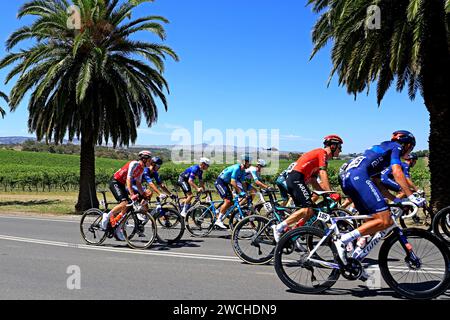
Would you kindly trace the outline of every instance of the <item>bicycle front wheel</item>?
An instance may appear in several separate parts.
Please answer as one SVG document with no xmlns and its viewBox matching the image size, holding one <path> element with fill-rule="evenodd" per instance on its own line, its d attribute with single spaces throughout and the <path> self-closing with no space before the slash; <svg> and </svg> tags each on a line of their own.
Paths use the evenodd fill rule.
<svg viewBox="0 0 450 320">
<path fill-rule="evenodd" d="M 178 212 L 173 209 L 166 209 L 162 208 L 163 212 L 156 220 L 158 229 L 157 230 L 157 239 L 160 244 L 169 245 L 176 243 L 181 240 L 184 234 L 185 228 L 185 223 L 183 218 Z"/>
<path fill-rule="evenodd" d="M 379 259 L 379 265 L 382 276 L 391 289 L 404 297 L 411 299 L 433 299 L 443 294 L 448 289 L 450 281 L 450 254 L 447 246 L 434 235 L 424 230 L 418 229 L 407 229 L 402 231 L 412 247 L 409 249 L 405 248 L 398 234 L 394 234 L 386 240 L 380 250 Z"/>
<path fill-rule="evenodd" d="M 285 285 L 293 291 L 305 294 L 316 294 L 324 292 L 333 286 L 340 277 L 340 270 L 330 265 L 338 265 L 336 249 L 329 238 L 318 247 L 319 242 L 325 237 L 325 231 L 312 227 L 302 227 L 293 230 L 282 237 L 275 250 L 275 269 L 278 276 Z M 308 258 L 313 249 L 317 249 L 315 253 L 311 258 L 313 261 Z"/>
<path fill-rule="evenodd" d="M 450 245 L 450 207 L 449 207 L 442 210 L 434 217 L 433 222 L 433 231 L 436 236 L 443 241 L 448 245 Z"/>
<path fill-rule="evenodd" d="M 265 217 L 255 215 L 245 218 L 235 226 L 232 236 L 232 244 L 235 254 L 243 261 L 250 264 L 257 265 L 267 264 L 272 260 L 276 243 L 274 239 L 273 232 L 271 228 L 274 222 Z"/>
<path fill-rule="evenodd" d="M 94 245 L 99 245 L 103 244 L 107 237 L 106 231 L 101 230 L 100 225 L 102 221 L 103 216 L 103 212 L 98 209 L 90 209 L 84 213 L 81 219 L 80 224 L 80 231 L 83 239 L 87 244 Z"/>
<path fill-rule="evenodd" d="M 142 250 L 147 249 L 154 243 L 157 237 L 156 223 L 154 218 L 148 213 L 130 213 L 124 220 L 121 226 L 127 243 L 131 248 L 136 249 Z"/>
<path fill-rule="evenodd" d="M 214 227 L 215 220 L 215 216 L 209 207 L 203 205 L 199 205 L 189 210 L 187 214 L 186 221 L 186 228 L 191 235 L 195 237 L 204 237 L 209 235 L 212 231 Z"/>
</svg>

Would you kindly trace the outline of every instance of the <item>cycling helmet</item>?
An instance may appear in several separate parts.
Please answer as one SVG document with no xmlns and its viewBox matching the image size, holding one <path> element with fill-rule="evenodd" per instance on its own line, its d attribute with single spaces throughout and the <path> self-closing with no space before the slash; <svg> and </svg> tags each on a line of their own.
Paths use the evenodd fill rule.
<svg viewBox="0 0 450 320">
<path fill-rule="evenodd" d="M 145 160 L 143 159 L 147 160 L 151 158 L 152 153 L 150 151 L 144 150 L 139 153 L 139 159 L 141 160 Z"/>
<path fill-rule="evenodd" d="M 160 167 L 163 165 L 163 162 L 161 158 L 157 157 L 153 157 L 152 160 L 153 164 L 154 164 Z"/>
<path fill-rule="evenodd" d="M 418 159 L 418 158 L 417 154 L 413 153 L 411 153 L 404 159 L 406 160 L 417 161 Z"/>
<path fill-rule="evenodd" d="M 243 156 L 242 154 L 241 160 L 245 162 L 245 161 L 247 162 L 251 162 L 253 160 L 252 156 L 248 154 L 244 154 Z"/>
<path fill-rule="evenodd" d="M 337 135 L 330 135 L 324 138 L 324 144 L 327 148 L 327 146 L 339 144 L 340 145 L 344 144 L 344 142 L 342 138 Z"/>
<path fill-rule="evenodd" d="M 394 132 L 392 137 L 391 140 L 399 143 L 403 145 L 407 144 L 411 144 L 413 150 L 416 145 L 416 140 L 414 136 L 411 132 L 404 130 L 400 130 L 395 132 Z"/>
<path fill-rule="evenodd" d="M 258 165 L 264 168 L 265 167 L 267 166 L 267 162 L 263 159 L 259 159 L 257 162 L 257 166 Z"/>
<path fill-rule="evenodd" d="M 201 158 L 200 160 L 200 164 L 204 164 L 208 166 L 210 166 L 211 163 L 210 159 L 206 158 Z"/>
</svg>

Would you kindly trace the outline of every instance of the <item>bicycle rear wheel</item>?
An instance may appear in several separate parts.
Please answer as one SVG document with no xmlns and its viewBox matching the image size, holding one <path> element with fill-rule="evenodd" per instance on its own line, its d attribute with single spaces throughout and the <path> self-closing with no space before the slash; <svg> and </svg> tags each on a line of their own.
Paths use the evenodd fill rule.
<svg viewBox="0 0 450 320">
<path fill-rule="evenodd" d="M 244 262 L 255 265 L 260 265 L 269 263 L 273 258 L 274 251 L 276 244 L 271 227 L 276 223 L 265 217 L 255 215 L 245 218 L 235 226 L 232 236 L 232 244 L 235 254 Z"/>
<path fill-rule="evenodd" d="M 81 219 L 80 224 L 80 231 L 83 239 L 87 244 L 94 245 L 99 245 L 103 244 L 107 237 L 106 231 L 101 230 L 100 225 L 102 221 L 103 213 L 100 209 L 90 209 L 84 213 Z"/>
<path fill-rule="evenodd" d="M 184 234 L 185 228 L 185 222 L 183 218 L 176 210 L 172 209 L 163 208 L 163 214 L 159 216 L 156 220 L 158 229 L 157 230 L 157 239 L 160 244 L 169 245 L 176 243 L 181 240 Z"/>
<path fill-rule="evenodd" d="M 203 205 L 199 205 L 189 210 L 187 214 L 186 221 L 186 229 L 192 236 L 197 237 L 204 237 L 210 234 L 214 227 L 215 220 L 215 216 L 209 207 Z"/>
<path fill-rule="evenodd" d="M 446 208 L 445 208 L 438 213 L 434 218 L 432 225 L 434 234 L 440 239 L 448 245 L 450 245 L 450 207 Z"/>
<path fill-rule="evenodd" d="M 318 244 L 325 235 L 324 231 L 313 227 L 302 227 L 293 230 L 281 238 L 275 250 L 275 254 L 274 259 L 276 272 L 281 281 L 290 289 L 297 292 L 307 294 L 316 294 L 324 292 L 333 286 L 340 277 L 340 273 L 339 269 L 335 269 L 318 264 L 307 260 L 310 253 Z M 312 257 L 325 263 L 338 264 L 336 249 L 329 238 L 320 246 Z"/>
<path fill-rule="evenodd" d="M 403 296 L 409 299 L 431 299 L 443 294 L 449 288 L 450 278 L 449 272 L 450 268 L 450 254 L 447 246 L 434 235 L 424 230 L 418 229 L 405 229 L 403 233 L 412 247 L 412 251 L 417 259 L 412 258 L 409 250 L 403 247 L 399 234 L 394 234 L 386 240 L 380 250 L 379 259 L 379 265 L 382 276 L 391 289 Z"/>
<path fill-rule="evenodd" d="M 127 216 L 121 226 L 118 226 L 123 228 L 123 232 L 127 243 L 131 248 L 136 249 L 142 250 L 147 249 L 153 244 L 157 237 L 156 223 L 154 218 L 148 213 L 131 213 L 127 215 Z"/>
</svg>

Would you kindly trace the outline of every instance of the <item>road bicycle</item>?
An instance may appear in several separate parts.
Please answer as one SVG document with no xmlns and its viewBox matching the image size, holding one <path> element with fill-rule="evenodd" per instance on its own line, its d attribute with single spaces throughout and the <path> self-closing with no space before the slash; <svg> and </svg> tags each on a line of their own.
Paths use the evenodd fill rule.
<svg viewBox="0 0 450 320">
<path fill-rule="evenodd" d="M 333 217 L 325 213 L 320 213 L 318 219 L 324 222 L 331 222 L 331 226 L 326 230 L 308 227 L 299 228 L 288 233 L 281 239 L 275 250 L 275 269 L 278 276 L 283 283 L 293 291 L 306 294 L 322 293 L 335 285 L 340 276 L 353 281 L 361 279 L 364 273 L 362 262 L 383 239 L 386 235 L 391 234 L 385 240 L 379 251 L 378 261 L 381 275 L 390 288 L 405 298 L 414 299 L 431 299 L 443 294 L 448 289 L 450 281 L 450 254 L 446 245 L 430 232 L 422 229 L 402 229 L 396 221 L 399 217 L 410 218 L 417 213 L 418 207 L 411 203 L 406 202 L 398 205 L 390 205 L 391 212 L 394 223 L 391 227 L 382 232 L 378 232 L 364 248 L 354 252 L 345 265 L 340 259 L 334 242 L 341 237 L 341 231 L 338 225 L 339 221 L 351 219 L 370 219 L 370 216 L 357 216 Z M 413 213 L 403 215 L 408 211 Z"/>
<path fill-rule="evenodd" d="M 102 230 L 101 225 L 104 212 L 109 211 L 108 204 L 106 200 L 106 192 L 102 192 L 103 196 L 102 204 L 104 202 L 105 211 L 98 209 L 91 209 L 85 212 L 82 217 L 80 223 L 80 231 L 83 239 L 87 244 L 94 245 L 101 245 L 109 238 L 114 238 L 117 229 L 122 228 L 126 242 L 130 248 L 137 249 L 148 249 L 154 243 L 157 238 L 157 224 L 153 216 L 146 212 L 142 204 L 138 202 L 128 203 L 126 213 L 120 220 L 114 228 L 113 228 L 109 222 L 106 230 Z"/>
<path fill-rule="evenodd" d="M 232 246 L 235 253 L 241 260 L 247 263 L 255 265 L 261 265 L 269 263 L 273 260 L 276 244 L 273 234 L 272 226 L 280 223 L 290 216 L 290 214 L 302 208 L 288 207 L 283 207 L 279 205 L 276 199 L 277 190 L 269 189 L 261 192 L 269 197 L 269 202 L 264 206 L 268 212 L 268 216 L 255 215 L 245 218 L 235 226 L 232 236 Z M 305 223 L 301 221 L 293 228 L 297 228 L 304 225 L 326 229 L 326 224 L 316 218 L 319 212 L 324 212 L 328 213 L 334 216 L 345 216 L 351 214 L 345 210 L 338 208 L 338 202 L 328 197 L 335 192 L 326 192 L 314 191 L 314 193 L 322 199 L 313 209 L 315 213 L 311 219 Z M 353 224 L 344 220 L 339 223 L 340 230 L 353 230 Z"/>
<path fill-rule="evenodd" d="M 433 220 L 432 227 L 434 234 L 449 246 L 450 244 L 450 207 L 448 207 L 443 209 L 437 213 Z"/>
<path fill-rule="evenodd" d="M 206 237 L 214 230 L 219 210 L 224 203 L 223 200 L 213 202 L 211 194 L 209 192 L 206 203 L 199 203 L 188 210 L 186 218 L 186 228 L 191 235 L 195 237 Z M 251 196 L 248 195 L 244 198 L 238 196 L 234 197 L 232 206 L 227 211 L 223 219 L 225 226 L 232 230 L 236 224 L 247 216 L 253 215 L 254 213 Z M 246 199 L 246 204 L 241 206 L 240 202 Z"/>
</svg>

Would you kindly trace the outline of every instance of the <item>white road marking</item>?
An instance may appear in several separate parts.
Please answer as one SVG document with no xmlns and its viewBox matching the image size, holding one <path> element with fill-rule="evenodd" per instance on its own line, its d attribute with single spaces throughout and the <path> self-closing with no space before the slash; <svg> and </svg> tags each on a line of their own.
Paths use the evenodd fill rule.
<svg viewBox="0 0 450 320">
<path fill-rule="evenodd" d="M 28 217 L 8 216 L 0 216 L 0 219 L 20 220 L 42 221 L 45 222 L 56 222 L 71 223 L 75 223 L 79 224 L 81 219 L 77 221 L 78 220 L 59 219 L 38 218 Z"/>
<path fill-rule="evenodd" d="M 235 257 L 227 256 L 221 256 L 201 254 L 181 253 L 162 252 L 148 251 L 142 251 L 130 249 L 110 248 L 85 245 L 52 241 L 8 236 L 6 235 L 0 235 L 0 240 L 19 242 L 60 247 L 88 250 L 102 251 L 107 252 L 122 253 L 143 255 L 156 256 L 161 256 L 179 258 L 196 259 L 209 260 L 231 262 L 240 262 L 241 260 Z"/>
</svg>

